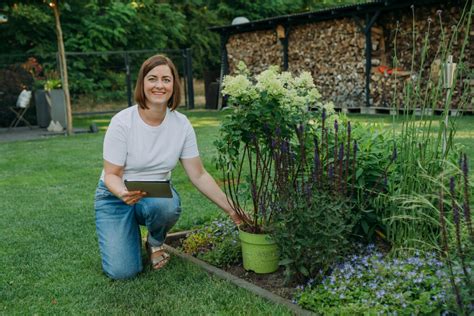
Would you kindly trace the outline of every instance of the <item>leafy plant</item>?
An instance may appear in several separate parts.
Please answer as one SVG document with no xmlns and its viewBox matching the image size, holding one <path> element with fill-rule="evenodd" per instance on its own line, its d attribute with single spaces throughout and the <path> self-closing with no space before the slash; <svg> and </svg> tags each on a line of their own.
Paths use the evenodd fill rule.
<svg viewBox="0 0 474 316">
<path fill-rule="evenodd" d="M 241 249 L 240 242 L 238 236 L 234 235 L 235 236 L 226 236 L 222 238 L 219 242 L 215 244 L 213 248 L 199 256 L 201 258 L 207 262 L 218 267 L 224 267 L 229 266 L 236 263 L 241 262 Z"/>
<path fill-rule="evenodd" d="M 188 253 L 214 265 L 220 267 L 228 266 L 240 261 L 241 257 L 241 253 L 240 242 L 238 236 L 238 232 L 234 224 L 227 218 L 214 221 L 212 223 L 190 234 L 183 242 L 182 247 L 185 253 Z"/>
<path fill-rule="evenodd" d="M 321 120 L 310 124 L 300 124 L 297 129 L 297 140 L 283 139 L 277 131 L 272 141 L 272 153 L 275 163 L 275 193 L 272 206 L 276 210 L 272 228 L 272 235 L 279 245 L 282 256 L 281 264 L 285 265 L 287 278 L 299 280 L 313 276 L 318 271 L 327 271 L 330 265 L 343 257 L 347 253 L 354 232 L 367 238 L 379 223 L 376 219 L 370 218 L 366 210 L 367 202 L 373 196 L 380 194 L 385 188 L 384 180 L 391 164 L 396 157 L 393 153 L 391 158 L 385 155 L 387 149 L 380 150 L 385 143 L 377 136 L 369 141 L 364 140 L 362 150 L 353 132 L 354 127 L 342 116 L 332 115 L 328 117 L 324 108 L 320 116 Z M 366 156 L 373 156 L 365 164 L 361 162 Z"/>
<path fill-rule="evenodd" d="M 44 89 L 48 91 L 55 89 L 60 89 L 61 87 L 61 80 L 59 79 L 50 79 L 46 80 L 44 85 Z"/>
<path fill-rule="evenodd" d="M 344 262 L 334 266 L 331 274 L 323 278 L 320 284 L 311 279 L 306 286 L 299 286 L 300 292 L 297 298 L 298 304 L 308 309 L 324 314 L 395 314 L 399 315 L 436 314 L 448 309 L 447 303 L 448 299 L 447 288 L 449 283 L 448 276 L 443 264 L 437 257 L 435 253 L 418 254 L 396 258 L 385 257 L 382 253 L 376 251 L 374 245 L 370 245 L 359 255 L 352 255 Z"/>
<path fill-rule="evenodd" d="M 218 151 L 217 166 L 223 173 L 226 191 L 233 204 L 235 210 L 244 222 L 246 228 L 249 232 L 260 233 L 266 231 L 271 223 L 273 210 L 270 206 L 273 190 L 272 186 L 275 166 L 271 148 L 273 136 L 276 131 L 286 139 L 296 138 L 296 127 L 300 121 L 307 122 L 315 114 L 308 109 L 312 107 L 322 106 L 319 100 L 320 96 L 314 85 L 311 75 L 305 72 L 298 77 L 294 77 L 288 72 L 280 73 L 276 67 L 271 67 L 254 78 L 250 77 L 245 64 L 239 63 L 239 74 L 232 76 L 225 76 L 223 84 L 223 91 L 233 109 L 231 114 L 225 118 L 220 129 L 220 139 L 215 142 Z M 249 215 L 244 212 L 247 201 L 251 201 L 251 211 Z"/>
<path fill-rule="evenodd" d="M 212 233 L 214 233 L 210 227 L 205 227 L 196 231 L 191 233 L 183 242 L 182 247 L 184 252 L 195 256 L 201 253 L 203 253 L 211 249 L 215 241 L 215 239 Z"/>
<path fill-rule="evenodd" d="M 307 192 L 288 190 L 293 197 L 294 201 L 290 208 L 286 210 L 286 206 L 282 206 L 280 211 L 276 213 L 272 232 L 272 236 L 279 246 L 281 259 L 280 264 L 284 266 L 287 281 L 300 281 L 314 276 L 321 271 L 327 271 L 331 265 L 340 260 L 351 250 L 351 243 L 350 238 L 353 228 L 359 217 L 354 208 L 354 204 L 348 199 L 341 196 L 334 196 L 325 192 L 315 191 L 311 193 Z"/>
</svg>

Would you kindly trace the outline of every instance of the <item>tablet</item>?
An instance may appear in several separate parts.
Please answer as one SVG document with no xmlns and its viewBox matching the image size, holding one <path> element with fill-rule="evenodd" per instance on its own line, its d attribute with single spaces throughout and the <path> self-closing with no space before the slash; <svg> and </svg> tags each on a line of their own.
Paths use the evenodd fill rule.
<svg viewBox="0 0 474 316">
<path fill-rule="evenodd" d="M 129 191 L 142 191 L 148 194 L 143 198 L 151 197 L 172 198 L 172 194 L 171 189 L 170 182 L 169 180 L 159 181 L 130 181 L 124 180 L 125 185 Z"/>
</svg>

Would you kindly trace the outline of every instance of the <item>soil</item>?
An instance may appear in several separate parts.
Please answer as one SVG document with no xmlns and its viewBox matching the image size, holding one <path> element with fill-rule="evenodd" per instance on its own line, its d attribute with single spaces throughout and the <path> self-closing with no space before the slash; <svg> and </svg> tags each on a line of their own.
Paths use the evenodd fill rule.
<svg viewBox="0 0 474 316">
<path fill-rule="evenodd" d="M 221 269 L 249 282 L 284 298 L 291 300 L 293 299 L 295 292 L 295 287 L 291 287 L 285 284 L 284 268 L 280 267 L 276 272 L 268 274 L 257 274 L 251 271 L 246 271 L 243 267 L 242 264 L 240 264 Z"/>
<path fill-rule="evenodd" d="M 247 281 L 257 286 L 265 289 L 279 296 L 289 300 L 292 300 L 296 291 L 296 287 L 285 284 L 284 268 L 280 267 L 276 272 L 267 274 L 258 274 L 251 271 L 246 271 L 243 267 L 241 262 L 237 264 L 232 266 L 221 268 L 223 267 L 217 267 L 222 270 Z M 176 239 L 174 240 L 166 241 L 167 244 L 177 249 L 181 246 L 182 239 Z"/>
</svg>

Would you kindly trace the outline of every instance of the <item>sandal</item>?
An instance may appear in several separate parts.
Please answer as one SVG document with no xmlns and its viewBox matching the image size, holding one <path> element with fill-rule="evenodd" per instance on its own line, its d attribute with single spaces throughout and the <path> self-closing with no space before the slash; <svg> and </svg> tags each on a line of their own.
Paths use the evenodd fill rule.
<svg viewBox="0 0 474 316">
<path fill-rule="evenodd" d="M 168 262 L 170 258 L 170 256 L 165 250 L 164 246 L 159 246 L 155 247 L 150 245 L 147 241 L 146 243 L 146 247 L 149 259 L 153 270 L 158 270 L 164 267 Z"/>
</svg>

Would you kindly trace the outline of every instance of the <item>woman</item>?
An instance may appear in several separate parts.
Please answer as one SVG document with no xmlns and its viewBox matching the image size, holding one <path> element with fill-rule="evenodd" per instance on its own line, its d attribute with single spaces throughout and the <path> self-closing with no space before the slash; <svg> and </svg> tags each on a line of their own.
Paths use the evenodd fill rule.
<svg viewBox="0 0 474 316">
<path fill-rule="evenodd" d="M 170 59 L 162 55 L 155 55 L 146 60 L 142 65 L 138 75 L 135 91 L 136 105 L 121 111 L 112 118 L 105 136 L 103 150 L 104 166 L 95 196 L 96 225 L 103 270 L 111 279 L 124 279 L 134 277 L 142 270 L 140 225 L 145 225 L 148 230 L 146 247 L 153 269 L 161 269 L 170 259 L 163 246 L 166 234 L 177 221 L 181 211 L 179 194 L 172 188 L 172 198 L 146 198 L 146 193 L 139 191 L 128 191 L 124 184 L 124 180 L 167 180 L 179 160 L 192 183 L 206 196 L 226 212 L 236 224 L 241 224 L 226 196 L 204 168 L 200 159 L 194 130 L 186 117 L 175 110 L 180 102 L 180 81 L 175 67 Z"/>
</svg>

